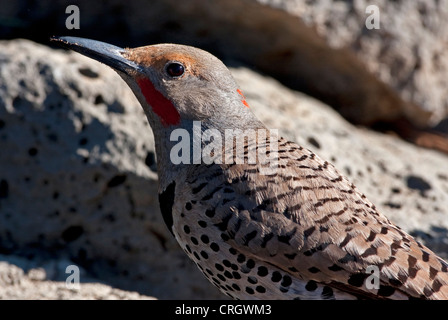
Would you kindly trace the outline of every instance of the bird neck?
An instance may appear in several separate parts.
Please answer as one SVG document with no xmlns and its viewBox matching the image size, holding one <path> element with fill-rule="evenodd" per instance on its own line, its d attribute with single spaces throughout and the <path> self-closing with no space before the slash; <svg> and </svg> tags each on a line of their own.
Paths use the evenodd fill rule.
<svg viewBox="0 0 448 320">
<path fill-rule="evenodd" d="M 162 190 L 174 180 L 179 179 L 184 181 L 185 177 L 181 176 L 193 166 L 226 165 L 234 162 L 239 163 L 241 157 L 247 157 L 246 150 L 254 150 L 255 154 L 258 144 L 264 148 L 273 138 L 276 142 L 278 138 L 276 132 L 273 133 L 265 127 L 262 123 L 255 119 L 255 121 L 248 122 L 245 126 L 235 126 L 228 128 L 221 126 L 215 126 L 213 122 L 205 121 L 191 121 L 183 120 L 180 126 L 172 126 L 168 127 L 156 126 L 153 130 L 155 138 L 156 149 L 159 178 L 159 186 Z"/>
</svg>

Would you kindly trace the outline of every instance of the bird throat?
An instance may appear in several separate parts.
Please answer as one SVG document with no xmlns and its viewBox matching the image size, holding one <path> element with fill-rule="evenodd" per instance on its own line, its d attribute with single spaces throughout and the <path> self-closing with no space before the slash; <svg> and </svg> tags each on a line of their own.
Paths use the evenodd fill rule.
<svg viewBox="0 0 448 320">
<path fill-rule="evenodd" d="M 143 77 L 137 79 L 138 86 L 139 86 L 145 98 L 148 103 L 152 108 L 153 112 L 159 117 L 161 122 L 164 127 L 167 127 L 171 125 L 176 125 L 180 123 L 180 116 L 176 109 L 170 100 L 169 100 L 161 93 L 155 88 L 152 82 L 148 79 Z"/>
</svg>

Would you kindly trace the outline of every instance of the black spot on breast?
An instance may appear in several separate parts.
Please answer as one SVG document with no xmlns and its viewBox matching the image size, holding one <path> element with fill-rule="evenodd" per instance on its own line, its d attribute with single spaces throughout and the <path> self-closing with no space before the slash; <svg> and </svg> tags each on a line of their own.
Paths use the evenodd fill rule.
<svg viewBox="0 0 448 320">
<path fill-rule="evenodd" d="M 290 276 L 286 275 L 284 276 L 283 277 L 283 282 L 282 280 L 281 284 L 283 287 L 287 287 L 291 285 L 292 283 L 292 278 Z"/>
<path fill-rule="evenodd" d="M 251 269 L 255 267 L 255 263 L 254 260 L 250 259 L 249 259 L 246 264 L 247 268 Z"/>
<path fill-rule="evenodd" d="M 275 270 L 272 274 L 271 281 L 274 282 L 279 282 L 282 278 L 282 276 L 280 272 L 276 271 Z"/>
<path fill-rule="evenodd" d="M 311 280 L 305 285 L 305 289 L 308 291 L 313 291 L 317 289 L 317 287 L 318 287 L 316 282 L 312 280 Z"/>
<path fill-rule="evenodd" d="M 330 299 L 333 298 L 333 291 L 331 287 L 325 286 L 324 287 L 322 291 L 322 295 L 321 293 L 322 298 L 326 299 Z"/>
<path fill-rule="evenodd" d="M 386 296 L 391 296 L 395 291 L 395 289 L 394 288 L 390 286 L 380 285 L 380 287 L 377 294 L 381 296 L 388 297 Z"/>
<path fill-rule="evenodd" d="M 206 235 L 202 235 L 200 238 L 202 242 L 206 244 L 209 243 L 209 237 Z"/>
<path fill-rule="evenodd" d="M 348 283 L 353 286 L 358 287 L 362 287 L 366 278 L 369 275 L 367 274 L 361 273 L 357 273 L 352 275 L 351 275 L 348 280 Z"/>
<path fill-rule="evenodd" d="M 247 268 L 247 266 L 242 266 L 241 268 L 241 272 L 246 274 L 250 272 L 251 269 Z"/>
<path fill-rule="evenodd" d="M 260 293 L 265 293 L 266 291 L 266 289 L 262 286 L 257 286 L 255 290 Z"/>
<path fill-rule="evenodd" d="M 246 287 L 246 292 L 249 294 L 254 294 L 254 290 L 252 288 L 248 287 Z"/>
<path fill-rule="evenodd" d="M 266 276 L 268 273 L 268 269 L 266 267 L 262 266 L 261 265 L 258 269 L 258 270 L 257 274 L 262 277 Z"/>
<path fill-rule="evenodd" d="M 205 214 L 206 216 L 211 218 L 212 217 L 215 215 L 215 209 L 213 208 L 211 209 L 207 209 L 205 212 Z"/>
<path fill-rule="evenodd" d="M 254 284 L 258 283 L 258 281 L 256 277 L 250 276 L 249 276 L 247 280 L 249 283 Z"/>
<path fill-rule="evenodd" d="M 231 262 L 229 260 L 225 259 L 221 262 L 223 263 L 225 267 L 231 267 Z"/>
<path fill-rule="evenodd" d="M 163 192 L 159 194 L 158 199 L 159 197 L 159 203 L 164 222 L 173 236 L 174 236 L 173 229 L 172 231 L 173 225 L 172 208 L 174 203 L 175 191 L 175 182 L 173 181 Z"/>
<path fill-rule="evenodd" d="M 227 234 L 223 233 L 221 235 L 221 239 L 224 241 L 228 241 L 230 238 Z"/>
<path fill-rule="evenodd" d="M 218 252 L 220 250 L 219 245 L 213 242 L 213 243 L 210 244 L 210 248 L 215 252 Z"/>
<path fill-rule="evenodd" d="M 223 270 L 224 272 L 224 267 L 220 264 L 217 263 L 216 262 L 215 267 L 217 270 L 222 272 Z"/>
</svg>

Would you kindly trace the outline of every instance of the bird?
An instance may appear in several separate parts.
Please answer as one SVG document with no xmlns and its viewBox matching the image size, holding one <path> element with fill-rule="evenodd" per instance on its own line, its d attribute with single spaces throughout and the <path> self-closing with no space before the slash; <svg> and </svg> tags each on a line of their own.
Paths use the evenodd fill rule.
<svg viewBox="0 0 448 320">
<path fill-rule="evenodd" d="M 201 49 L 184 45 L 165 43 L 132 48 L 123 48 L 99 41 L 74 37 L 51 37 L 55 43 L 89 57 L 114 69 L 128 85 L 142 106 L 154 135 L 157 160 L 159 202 L 164 222 L 181 247 L 209 281 L 227 296 L 234 299 L 331 300 L 360 299 L 448 299 L 448 263 L 393 223 L 352 183 L 331 164 L 310 150 L 275 134 L 274 130 L 267 128 L 254 114 L 238 85 L 223 62 L 213 55 Z"/>
</svg>

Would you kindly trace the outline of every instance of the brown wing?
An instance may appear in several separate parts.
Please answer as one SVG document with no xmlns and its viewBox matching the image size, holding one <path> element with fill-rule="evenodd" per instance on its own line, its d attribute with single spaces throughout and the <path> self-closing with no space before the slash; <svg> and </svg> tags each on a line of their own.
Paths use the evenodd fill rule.
<svg viewBox="0 0 448 320">
<path fill-rule="evenodd" d="M 448 264 L 392 223 L 376 210 L 375 206 L 329 163 L 320 159 L 310 151 L 282 139 L 279 143 L 279 162 L 276 170 L 263 170 L 258 164 L 224 165 L 227 182 L 237 194 L 230 208 L 243 222 L 244 227 L 235 231 L 232 225 L 227 226 L 231 243 L 241 252 L 267 262 L 300 278 L 309 279 L 330 285 L 341 290 L 377 298 L 404 298 L 408 297 L 438 299 L 448 299 Z"/>
</svg>

